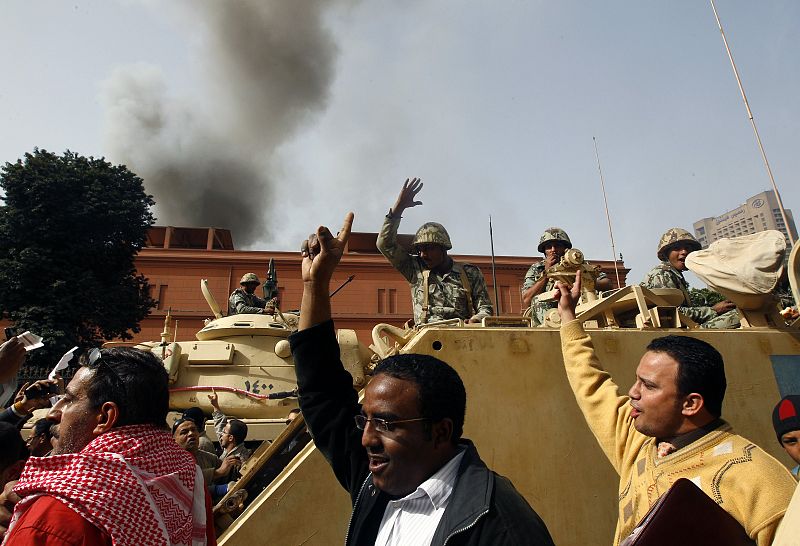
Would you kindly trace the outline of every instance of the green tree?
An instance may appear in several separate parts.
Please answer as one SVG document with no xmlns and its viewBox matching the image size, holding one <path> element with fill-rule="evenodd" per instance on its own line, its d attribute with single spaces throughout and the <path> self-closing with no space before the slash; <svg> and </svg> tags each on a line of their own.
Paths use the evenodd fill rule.
<svg viewBox="0 0 800 546">
<path fill-rule="evenodd" d="M 115 338 L 130 339 L 155 302 L 150 296 L 147 279 L 135 271 L 133 259 L 145 242 L 147 229 L 155 221 L 150 209 L 154 203 L 152 196 L 145 193 L 141 179 L 124 166 L 114 166 L 103 159 L 87 158 L 69 151 L 60 156 L 36 148 L 15 163 L 6 163 L 0 170 L 0 187 L 6 195 L 0 210 L 0 309 L 19 332 L 29 330 L 45 337 L 45 348 L 29 354 L 29 365 L 47 366 L 74 345 L 87 348 Z"/>
<path fill-rule="evenodd" d="M 710 289 L 706 288 L 698 289 L 690 288 L 689 293 L 692 305 L 697 306 L 712 306 L 720 302 L 725 300 L 725 297 L 718 293 Z"/>
</svg>

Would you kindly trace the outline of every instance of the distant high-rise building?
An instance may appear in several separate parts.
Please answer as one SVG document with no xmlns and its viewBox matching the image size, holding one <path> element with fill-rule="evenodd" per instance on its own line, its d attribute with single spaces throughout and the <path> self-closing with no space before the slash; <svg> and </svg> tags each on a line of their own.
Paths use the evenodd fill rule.
<svg viewBox="0 0 800 546">
<path fill-rule="evenodd" d="M 704 218 L 693 223 L 694 234 L 704 249 L 713 242 L 722 238 L 736 237 L 768 230 L 777 230 L 783 233 L 789 243 L 789 239 L 786 227 L 779 209 L 777 200 L 773 191 L 769 190 L 748 198 L 745 204 L 715 217 Z M 786 208 L 787 219 L 793 236 L 797 240 L 797 231 L 791 210 Z"/>
</svg>

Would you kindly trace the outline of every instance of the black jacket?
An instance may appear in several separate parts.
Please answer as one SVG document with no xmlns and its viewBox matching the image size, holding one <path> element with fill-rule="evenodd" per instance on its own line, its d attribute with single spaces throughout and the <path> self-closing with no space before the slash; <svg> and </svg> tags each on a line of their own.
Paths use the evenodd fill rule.
<svg viewBox="0 0 800 546">
<path fill-rule="evenodd" d="M 366 452 L 361 443 L 361 431 L 356 428 L 353 417 L 361 412 L 350 374 L 342 366 L 332 320 L 291 335 L 290 340 L 297 373 L 301 409 L 318 449 L 324 454 L 340 483 L 351 495 L 353 510 L 345 543 L 349 546 L 373 545 L 389 498 L 372 484 Z M 544 523 L 508 480 L 486 468 L 472 442 L 461 440 L 468 447 L 459 468 L 457 481 L 450 500 L 434 535 L 431 546 L 490 545 L 553 545 L 552 540 Z"/>
</svg>

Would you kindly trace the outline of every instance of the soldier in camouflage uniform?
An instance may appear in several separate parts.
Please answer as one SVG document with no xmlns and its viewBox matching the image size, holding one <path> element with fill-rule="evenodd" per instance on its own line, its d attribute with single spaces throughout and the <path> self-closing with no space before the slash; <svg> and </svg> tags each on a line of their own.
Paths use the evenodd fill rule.
<svg viewBox="0 0 800 546">
<path fill-rule="evenodd" d="M 403 211 L 407 208 L 423 204 L 413 199 L 423 186 L 419 178 L 406 180 L 396 202 L 387 215 L 377 241 L 377 248 L 406 279 L 411 286 L 415 325 L 448 319 L 457 318 L 474 323 L 493 313 L 484 277 L 478 268 L 470 264 L 454 262 L 446 253 L 452 246 L 448 234 L 441 224 L 430 222 L 419 228 L 412 243 L 418 255 L 410 254 L 397 243 L 397 233 Z"/>
<path fill-rule="evenodd" d="M 254 294 L 255 289 L 261 284 L 256 274 L 252 273 L 247 273 L 240 279 L 240 284 L 243 288 L 238 288 L 232 292 L 229 298 L 229 304 L 228 315 L 243 314 L 266 314 L 270 315 L 274 314 L 275 297 L 268 302 Z"/>
<path fill-rule="evenodd" d="M 658 246 L 657 255 L 661 262 L 648 273 L 640 284 L 647 288 L 673 288 L 680 289 L 684 295 L 684 304 L 678 308 L 679 312 L 696 322 L 704 328 L 737 328 L 740 324 L 739 316 L 734 303 L 727 300 L 718 303 L 713 306 L 692 306 L 689 294 L 689 286 L 683 275 L 683 271 L 687 270 L 685 260 L 689 253 L 701 249 L 701 245 L 692 234 L 682 228 L 671 228 L 661 236 Z"/>
<path fill-rule="evenodd" d="M 567 234 L 563 229 L 556 227 L 547 228 L 540 238 L 537 249 L 544 254 L 544 259 L 532 265 L 527 272 L 521 289 L 523 302 L 526 308 L 532 307 L 531 317 L 534 325 L 543 324 L 547 312 L 551 309 L 557 308 L 557 300 L 534 301 L 536 296 L 554 290 L 555 281 L 547 277 L 546 271 L 552 267 L 558 264 L 568 249 L 573 247 Z M 607 290 L 611 288 L 611 283 L 606 274 L 601 272 L 598 277 L 595 285 L 597 290 Z"/>
</svg>

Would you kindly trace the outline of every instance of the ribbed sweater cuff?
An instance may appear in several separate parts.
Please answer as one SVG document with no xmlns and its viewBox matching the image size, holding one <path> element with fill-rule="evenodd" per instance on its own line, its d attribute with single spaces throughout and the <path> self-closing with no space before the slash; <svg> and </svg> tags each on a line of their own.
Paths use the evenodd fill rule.
<svg viewBox="0 0 800 546">
<path fill-rule="evenodd" d="M 574 341 L 587 335 L 583 327 L 583 323 L 576 319 L 572 320 L 572 321 L 562 324 L 560 329 L 560 333 L 562 341 Z"/>
</svg>

